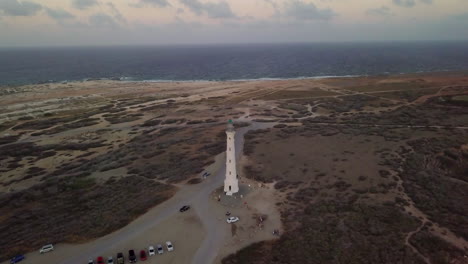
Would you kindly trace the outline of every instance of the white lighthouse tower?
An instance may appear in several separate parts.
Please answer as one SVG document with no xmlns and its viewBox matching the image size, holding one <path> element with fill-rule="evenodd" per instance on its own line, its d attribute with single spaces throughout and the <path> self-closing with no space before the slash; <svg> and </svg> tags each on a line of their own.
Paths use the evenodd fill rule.
<svg viewBox="0 0 468 264">
<path fill-rule="evenodd" d="M 232 120 L 229 120 L 226 132 L 227 138 L 226 161 L 226 175 L 224 183 L 224 190 L 225 194 L 230 196 L 239 191 L 237 175 L 236 168 L 235 143 L 235 131 Z"/>
</svg>

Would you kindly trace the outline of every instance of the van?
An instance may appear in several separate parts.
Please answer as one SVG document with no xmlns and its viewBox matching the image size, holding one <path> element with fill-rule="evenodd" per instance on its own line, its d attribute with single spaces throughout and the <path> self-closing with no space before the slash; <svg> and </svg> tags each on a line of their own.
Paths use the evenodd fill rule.
<svg viewBox="0 0 468 264">
<path fill-rule="evenodd" d="M 49 252 L 54 250 L 54 248 L 52 244 L 50 244 L 43 246 L 40 250 L 40 252 L 41 254 Z"/>
</svg>

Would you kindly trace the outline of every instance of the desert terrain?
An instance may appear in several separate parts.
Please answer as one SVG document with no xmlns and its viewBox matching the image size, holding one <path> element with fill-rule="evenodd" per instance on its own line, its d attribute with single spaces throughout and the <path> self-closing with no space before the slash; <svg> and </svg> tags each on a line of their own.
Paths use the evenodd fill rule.
<svg viewBox="0 0 468 264">
<path fill-rule="evenodd" d="M 131 82 L 103 80 L 65 83 L 54 83 L 0 88 L 0 263 L 18 254 L 27 254 L 24 263 L 85 263 L 88 259 L 139 250 L 171 240 L 176 250 L 149 259 L 152 263 L 468 263 L 468 74 L 464 72 L 369 77 L 232 82 Z M 220 190 L 224 179 L 225 128 L 228 119 L 233 119 L 237 130 L 236 145 L 242 196 L 225 197 Z M 39 256 L 39 247 L 54 242 L 56 250 Z M 241 219 L 235 224 L 226 224 L 226 210 Z M 192 208 L 183 214 L 178 211 L 184 204 Z"/>
</svg>

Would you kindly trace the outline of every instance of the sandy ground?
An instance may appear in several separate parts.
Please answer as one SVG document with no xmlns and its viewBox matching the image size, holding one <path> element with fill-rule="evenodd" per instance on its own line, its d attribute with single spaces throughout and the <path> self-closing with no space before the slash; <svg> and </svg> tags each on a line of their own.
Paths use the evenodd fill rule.
<svg viewBox="0 0 468 264">
<path fill-rule="evenodd" d="M 223 195 L 221 188 L 224 180 L 225 168 L 225 157 L 221 160 L 217 159 L 217 162 L 221 162 L 220 170 L 218 170 L 216 184 L 211 184 L 211 191 L 200 196 L 192 200 L 192 204 L 198 205 L 195 209 L 204 224 L 204 227 L 208 234 L 191 262 L 195 264 L 214 263 L 219 263 L 223 257 L 240 249 L 244 246 L 257 241 L 272 239 L 274 238 L 270 232 L 275 228 L 280 228 L 281 224 L 280 221 L 279 210 L 274 205 L 269 207 L 264 207 L 268 202 L 275 199 L 272 192 L 268 192 L 265 188 L 259 189 L 254 187 L 253 182 L 245 182 L 241 183 L 242 189 L 250 189 L 247 191 L 239 193 L 235 196 L 230 197 Z M 236 159 L 240 161 L 242 157 L 243 147 L 244 141 L 243 136 L 249 129 L 259 129 L 273 126 L 270 124 L 264 124 L 254 123 L 249 127 L 238 129 L 236 133 Z M 267 222 L 271 230 L 264 228 L 262 232 L 256 232 L 261 230 L 255 227 L 255 220 L 251 217 L 261 212 L 271 215 L 271 220 Z M 231 232 L 232 225 L 226 223 L 227 217 L 225 212 L 230 211 L 232 216 L 238 216 L 241 220 L 234 225 L 240 231 L 235 235 Z M 238 170 L 242 166 L 242 162 L 238 162 Z M 255 202 L 260 196 L 263 202 Z M 251 235 L 252 228 L 255 232 Z M 265 212 L 266 208 L 271 209 Z M 246 232 L 251 232 L 246 236 Z M 239 196 L 243 194 L 242 198 Z M 221 197 L 220 201 L 217 200 Z"/>
<path fill-rule="evenodd" d="M 193 210 L 185 213 L 175 214 L 153 227 L 148 229 L 142 234 L 136 237 L 126 240 L 119 241 L 99 254 L 105 258 L 112 255 L 115 261 L 118 252 L 123 252 L 127 260 L 128 254 L 128 250 L 133 249 L 138 255 L 140 250 L 148 250 L 149 245 L 156 246 L 158 243 L 164 246 L 165 251 L 162 255 L 150 256 L 146 262 L 152 264 L 161 263 L 175 264 L 182 263 L 190 263 L 192 258 L 195 253 L 205 234 L 200 221 Z M 92 242 L 82 245 L 60 244 L 55 246 L 55 250 L 42 255 L 37 252 L 28 254 L 22 263 L 40 264 L 61 263 L 65 259 L 72 256 L 81 250 L 85 251 L 94 242 Z M 167 252 L 164 242 L 171 241 L 174 246 L 174 251 Z M 95 260 L 97 256 L 89 256 Z M 86 263 L 85 259 L 80 263 Z"/>
<path fill-rule="evenodd" d="M 221 190 L 212 194 L 210 202 L 216 207 L 219 222 L 226 222 L 225 212 L 230 212 L 231 216 L 235 216 L 240 218 L 239 222 L 230 225 L 226 225 L 226 230 L 227 236 L 221 249 L 216 259 L 215 263 L 220 263 L 223 258 L 239 250 L 252 243 L 267 240 L 277 239 L 279 237 L 272 234 L 274 230 L 282 231 L 281 218 L 279 211 L 275 204 L 280 200 L 275 191 L 272 184 L 265 185 L 249 180 L 241 180 L 241 188 L 245 194 L 243 198 L 237 196 L 234 202 L 230 199 L 232 201 L 222 201 L 227 200 L 224 196 L 221 202 L 216 201 L 221 192 Z M 260 217 L 265 220 L 260 221 Z"/>
<path fill-rule="evenodd" d="M 27 261 L 23 263 L 59 263 L 63 264 L 84 263 L 90 258 L 114 256 L 119 252 L 127 254 L 129 249 L 139 250 L 146 249 L 150 245 L 162 244 L 169 240 L 173 242 L 175 248 L 173 252 L 150 258 L 151 263 L 188 263 L 203 264 L 215 262 L 219 263 L 223 257 L 253 242 L 275 238 L 272 234 L 273 229 L 281 229 L 279 210 L 270 202 L 275 198 L 272 186 L 261 188 L 255 182 L 243 180 L 242 185 L 249 189 L 242 201 L 238 198 L 238 203 L 232 204 L 222 204 L 213 199 L 213 194 L 223 184 L 225 169 L 225 158 L 223 153 L 215 157 L 215 162 L 205 169 L 213 174 L 198 185 L 177 185 L 181 188 L 175 196 L 137 219 L 125 227 L 109 235 L 87 243 L 78 245 L 66 244 L 58 244 L 53 252 L 41 255 L 36 252 L 26 254 Z M 257 124 L 257 126 L 239 129 L 236 135 L 237 158 L 240 159 L 243 147 L 243 135 L 250 129 L 272 126 L 268 124 Z M 231 232 L 231 225 L 227 224 L 225 213 L 228 209 L 242 220 L 235 224 L 238 230 L 234 236 Z M 262 227 L 256 226 L 256 217 L 260 214 L 269 215 Z M 178 212 L 179 207 L 186 204 L 191 205 L 192 209 L 185 213 Z"/>
</svg>

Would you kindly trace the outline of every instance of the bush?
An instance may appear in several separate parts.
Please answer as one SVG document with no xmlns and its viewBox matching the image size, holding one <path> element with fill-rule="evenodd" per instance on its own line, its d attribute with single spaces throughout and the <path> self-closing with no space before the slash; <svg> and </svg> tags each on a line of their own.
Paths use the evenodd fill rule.
<svg viewBox="0 0 468 264">
<path fill-rule="evenodd" d="M 52 179 L 26 190 L 0 195 L 0 215 L 4 216 L 0 222 L 0 261 L 4 261 L 18 253 L 18 247 L 24 252 L 29 252 L 35 250 L 44 244 L 52 242 L 57 243 L 65 242 L 72 243 L 78 243 L 103 236 L 124 226 L 149 209 L 171 197 L 174 192 L 174 187 L 135 176 L 131 176 L 112 181 L 108 181 L 105 186 L 99 186 L 93 178 L 84 178 L 68 177 L 60 179 Z M 31 203 L 34 203 L 34 209 L 31 211 Z"/>
</svg>

